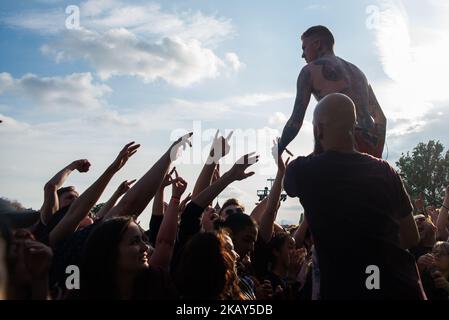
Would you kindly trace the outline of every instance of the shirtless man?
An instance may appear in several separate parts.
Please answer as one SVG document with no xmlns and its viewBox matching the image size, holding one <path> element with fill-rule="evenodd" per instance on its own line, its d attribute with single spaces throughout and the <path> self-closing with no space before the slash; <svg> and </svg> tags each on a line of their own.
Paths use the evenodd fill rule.
<svg viewBox="0 0 449 320">
<path fill-rule="evenodd" d="M 343 93 L 350 97 L 355 103 L 357 116 L 355 135 L 355 145 L 357 150 L 381 158 L 385 142 L 386 126 L 386 119 L 370 85 L 362 71 L 354 65 L 336 56 L 333 51 L 334 43 L 334 38 L 331 32 L 325 26 L 315 26 L 310 28 L 301 36 L 303 53 L 301 57 L 306 60 L 307 64 L 300 72 L 297 83 L 297 94 L 292 114 L 283 131 L 279 146 L 279 152 L 283 152 L 287 146 L 297 135 L 303 123 L 304 118 L 312 93 L 318 102 L 330 93 Z M 315 153 L 321 153 L 320 146 L 315 145 Z"/>
</svg>

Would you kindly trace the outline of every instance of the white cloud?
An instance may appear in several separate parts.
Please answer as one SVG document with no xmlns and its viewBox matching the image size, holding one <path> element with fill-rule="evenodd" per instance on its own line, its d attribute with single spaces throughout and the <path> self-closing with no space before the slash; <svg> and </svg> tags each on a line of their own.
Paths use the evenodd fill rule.
<svg viewBox="0 0 449 320">
<path fill-rule="evenodd" d="M 274 92 L 270 93 L 261 93 L 249 94 L 236 97 L 229 99 L 229 103 L 244 106 L 257 106 L 261 104 L 287 99 L 291 99 L 295 97 L 295 93 L 283 92 Z"/>
<path fill-rule="evenodd" d="M 226 66 L 224 62 L 214 54 L 213 50 L 202 47 L 201 43 L 195 40 L 184 41 L 180 39 L 170 38 L 164 38 L 160 42 L 150 43 L 139 39 L 136 35 L 125 29 L 112 29 L 104 33 L 84 30 L 67 31 L 59 41 L 42 47 L 44 53 L 53 55 L 57 61 L 79 58 L 87 60 L 95 68 L 102 79 L 107 79 L 114 75 L 129 75 L 141 77 L 146 83 L 162 79 L 175 86 L 188 86 L 204 79 L 217 77 Z"/>
<path fill-rule="evenodd" d="M 311 4 L 309 5 L 304 9 L 309 10 L 325 10 L 329 8 L 329 6 L 324 4 Z"/>
<path fill-rule="evenodd" d="M 40 33 L 45 34 L 54 34 L 59 32 L 65 28 L 65 22 L 66 16 L 63 8 L 59 8 L 57 9 L 50 9 L 38 11 L 37 10 L 25 11 L 20 13 L 16 15 L 3 17 L 0 21 L 9 26 L 15 28 L 26 29 L 31 31 Z"/>
<path fill-rule="evenodd" d="M 2 121 L 0 125 L 0 132 L 4 134 L 5 133 L 12 133 L 21 132 L 26 130 L 30 128 L 29 124 L 22 122 L 18 121 L 15 119 L 11 117 L 9 117 L 0 113 L 0 120 Z"/>
<path fill-rule="evenodd" d="M 241 68 L 245 66 L 239 59 L 239 57 L 234 53 L 228 53 L 225 55 L 225 59 L 228 63 L 233 71 L 236 72 L 238 72 Z"/>
<path fill-rule="evenodd" d="M 440 2 L 430 1 L 420 2 L 420 5 L 424 5 L 430 14 L 425 23 L 416 24 L 414 21 L 422 14 L 408 2 L 398 0 L 384 1 L 378 1 L 380 10 L 379 18 L 373 29 L 380 60 L 385 73 L 391 80 L 378 83 L 374 88 L 389 120 L 389 135 L 394 136 L 408 134 L 412 132 L 420 131 L 426 122 L 425 118 L 426 114 L 434 113 L 436 104 L 443 102 L 449 102 L 449 94 L 446 76 L 449 72 L 449 62 L 445 54 L 449 49 L 449 36 L 447 32 L 449 24 L 446 20 L 438 17 L 449 14 L 449 6 Z"/>
<path fill-rule="evenodd" d="M 276 127 L 284 125 L 287 121 L 288 119 L 286 115 L 284 113 L 280 112 L 276 112 L 271 116 L 269 118 L 269 124 L 272 126 L 276 126 Z"/>
<path fill-rule="evenodd" d="M 88 29 L 105 31 L 110 29 L 121 28 L 125 28 L 136 34 L 143 35 L 143 34 L 161 38 L 168 37 L 177 37 L 184 40 L 198 40 L 207 46 L 211 45 L 215 45 L 227 38 L 232 36 L 235 32 L 234 28 L 230 19 L 222 18 L 218 18 L 214 15 L 205 15 L 200 12 L 193 12 L 189 11 L 172 13 L 162 11 L 160 5 L 156 3 L 147 3 L 143 5 L 129 4 L 122 1 L 116 1 L 90 0 L 82 3 L 80 7 L 81 18 L 83 19 L 83 26 Z"/>
<path fill-rule="evenodd" d="M 1 94 L 5 91 L 9 90 L 13 85 L 14 81 L 10 74 L 8 73 L 2 72 L 4 73 L 0 73 L 0 94 Z"/>
<path fill-rule="evenodd" d="M 234 34 L 234 28 L 230 19 L 216 17 L 198 12 L 189 12 L 172 13 L 162 11 L 160 5 L 153 3 L 135 5 L 120 1 L 89 0 L 80 3 L 80 30 L 65 30 L 66 15 L 63 8 L 44 11 L 33 11 L 1 19 L 9 26 L 23 28 L 38 32 L 55 34 L 54 40 L 40 48 L 43 53 L 53 56 L 58 63 L 68 59 L 82 59 L 88 61 L 102 79 L 117 75 L 128 75 L 137 76 L 148 82 L 163 80 L 175 86 L 188 86 L 205 79 L 213 79 L 222 74 L 230 74 L 229 71 L 236 72 L 244 66 L 235 52 L 225 53 L 223 58 L 218 57 L 213 50 L 221 42 Z"/>
<path fill-rule="evenodd" d="M 91 73 L 76 73 L 63 77 L 39 77 L 33 74 L 27 74 L 19 79 L 13 79 L 9 73 L 0 73 L 0 95 L 2 91 L 10 91 L 19 97 L 25 97 L 35 105 L 42 108 L 51 109 L 56 109 L 73 110 L 99 108 L 104 104 L 102 100 L 107 93 L 112 91 L 107 85 L 94 83 Z"/>
</svg>

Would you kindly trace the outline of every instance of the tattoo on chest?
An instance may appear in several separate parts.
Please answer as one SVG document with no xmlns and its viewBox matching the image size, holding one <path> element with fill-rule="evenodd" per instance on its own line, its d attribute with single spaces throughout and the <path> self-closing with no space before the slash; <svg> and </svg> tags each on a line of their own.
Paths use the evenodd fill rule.
<svg viewBox="0 0 449 320">
<path fill-rule="evenodd" d="M 343 72 L 342 68 L 337 65 L 333 64 L 328 61 L 324 60 L 319 60 L 314 62 L 315 65 L 321 65 L 322 67 L 322 74 L 325 79 L 329 81 L 339 81 L 343 79 Z"/>
</svg>

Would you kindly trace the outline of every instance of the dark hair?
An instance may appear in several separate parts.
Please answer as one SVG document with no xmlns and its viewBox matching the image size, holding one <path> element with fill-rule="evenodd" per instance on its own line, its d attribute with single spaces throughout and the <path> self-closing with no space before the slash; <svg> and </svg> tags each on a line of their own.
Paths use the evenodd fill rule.
<svg viewBox="0 0 449 320">
<path fill-rule="evenodd" d="M 88 238 L 84 250 L 83 261 L 81 265 L 81 270 L 80 297 L 84 299 L 117 299 L 119 296 L 116 280 L 117 274 L 117 264 L 119 252 L 119 245 L 129 225 L 135 220 L 131 217 L 118 217 L 102 222 L 94 228 Z"/>
<path fill-rule="evenodd" d="M 287 241 L 293 237 L 290 234 L 286 232 L 282 232 L 277 234 L 272 237 L 269 243 L 270 260 L 269 261 L 271 267 L 272 267 L 276 264 L 277 260 L 276 256 L 273 252 L 274 250 L 279 251 L 281 250 L 282 246 L 284 246 L 286 242 Z"/>
<path fill-rule="evenodd" d="M 437 241 L 433 247 L 433 251 L 437 250 L 441 248 L 445 255 L 449 255 L 449 242 L 445 241 Z"/>
<path fill-rule="evenodd" d="M 318 26 L 313 26 L 308 29 L 302 34 L 301 39 L 307 38 L 313 36 L 317 36 L 328 48 L 333 49 L 335 42 L 334 38 L 330 30 L 326 27 L 321 25 L 316 25 Z"/>
<path fill-rule="evenodd" d="M 222 225 L 222 227 L 228 229 L 231 233 L 234 236 L 249 227 L 253 228 L 258 229 L 258 228 L 257 224 L 253 218 L 246 214 L 242 213 L 237 213 L 235 214 L 230 216 L 226 219 Z"/>
<path fill-rule="evenodd" d="M 175 280 L 177 288 L 182 298 L 187 299 L 205 299 L 209 300 L 224 299 L 241 299 L 242 296 L 238 286 L 238 278 L 234 268 L 235 262 L 226 246 L 225 231 L 221 231 L 216 234 L 207 232 L 197 234 L 191 238 L 184 248 L 181 254 L 180 261 L 175 274 Z"/>
<path fill-rule="evenodd" d="M 229 206 L 237 206 L 241 208 L 243 212 L 245 210 L 244 206 L 240 203 L 238 199 L 232 198 L 227 200 L 226 200 L 222 206 L 220 210 L 220 213 L 223 212 L 224 209 Z"/>
<path fill-rule="evenodd" d="M 63 187 L 57 190 L 57 194 L 59 198 L 62 194 L 63 194 L 67 192 L 73 191 L 76 189 L 72 186 L 67 186 L 69 187 Z"/>
</svg>

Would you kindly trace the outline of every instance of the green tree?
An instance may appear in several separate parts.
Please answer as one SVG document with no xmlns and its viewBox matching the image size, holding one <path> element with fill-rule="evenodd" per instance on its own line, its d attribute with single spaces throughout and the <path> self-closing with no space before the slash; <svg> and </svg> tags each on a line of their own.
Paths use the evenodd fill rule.
<svg viewBox="0 0 449 320">
<path fill-rule="evenodd" d="M 416 199 L 420 193 L 424 193 L 424 199 L 427 204 L 438 206 L 443 202 L 445 188 L 449 183 L 449 150 L 444 154 L 444 146 L 438 141 L 431 140 L 426 144 L 421 142 L 413 149 L 412 153 L 408 152 L 406 154 L 402 154 L 400 158 L 396 163 L 405 185 L 412 199 Z"/>
</svg>

